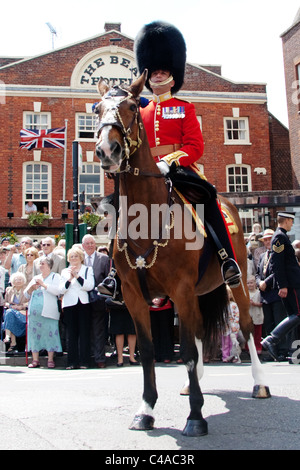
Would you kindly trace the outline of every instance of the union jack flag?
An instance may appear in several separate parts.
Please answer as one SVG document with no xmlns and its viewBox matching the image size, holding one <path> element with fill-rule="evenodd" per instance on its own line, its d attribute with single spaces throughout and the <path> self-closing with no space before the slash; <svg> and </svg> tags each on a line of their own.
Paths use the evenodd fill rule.
<svg viewBox="0 0 300 470">
<path fill-rule="evenodd" d="M 28 150 L 44 148 L 56 148 L 65 149 L 65 126 L 60 128 L 51 129 L 45 130 L 41 130 L 31 129 L 33 130 L 25 129 L 20 130 L 20 143 L 19 147 L 22 149 L 28 149 Z"/>
</svg>

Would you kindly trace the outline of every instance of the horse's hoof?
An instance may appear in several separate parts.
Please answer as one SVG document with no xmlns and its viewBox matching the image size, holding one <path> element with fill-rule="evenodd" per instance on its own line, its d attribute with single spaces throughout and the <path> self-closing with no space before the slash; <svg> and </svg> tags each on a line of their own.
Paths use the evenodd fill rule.
<svg viewBox="0 0 300 470">
<path fill-rule="evenodd" d="M 208 428 L 207 423 L 203 418 L 200 420 L 190 420 L 188 419 L 185 427 L 182 433 L 184 436 L 191 437 L 196 437 L 203 436 L 208 434 Z"/>
<path fill-rule="evenodd" d="M 143 414 L 141 415 L 136 415 L 133 420 L 129 428 L 131 430 L 152 430 L 154 426 L 154 419 L 152 416 Z"/>
<path fill-rule="evenodd" d="M 190 394 L 190 390 L 189 385 L 185 386 L 184 386 L 180 392 L 180 395 L 182 395 L 186 396 Z"/>
<path fill-rule="evenodd" d="M 271 396 L 271 394 L 268 386 L 258 385 L 256 385 L 253 387 L 252 398 L 261 398 L 259 399 L 270 398 Z"/>
</svg>

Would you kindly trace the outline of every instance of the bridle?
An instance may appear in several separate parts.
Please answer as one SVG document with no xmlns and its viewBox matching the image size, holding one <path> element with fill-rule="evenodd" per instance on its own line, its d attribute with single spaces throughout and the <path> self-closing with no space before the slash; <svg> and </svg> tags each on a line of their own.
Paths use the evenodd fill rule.
<svg viewBox="0 0 300 470">
<path fill-rule="evenodd" d="M 164 174 L 143 171 L 139 168 L 132 168 L 129 162 L 130 157 L 139 149 L 143 142 L 140 136 L 140 134 L 144 127 L 141 119 L 140 118 L 140 110 L 139 112 L 140 101 L 134 97 L 132 93 L 128 90 L 114 86 L 103 96 L 102 101 L 107 100 L 115 100 L 111 107 L 107 107 L 98 125 L 96 132 L 97 139 L 101 131 L 105 126 L 110 126 L 118 128 L 122 133 L 124 144 L 124 156 L 122 159 L 119 169 L 115 174 L 124 173 L 129 173 L 135 176 L 146 176 L 158 178 L 165 178 Z M 136 111 L 128 127 L 126 128 L 119 110 L 121 104 L 129 98 L 134 100 L 136 104 Z M 130 136 L 132 132 L 132 127 L 135 123 L 138 127 L 137 134 L 137 140 L 133 140 Z M 126 166 L 121 170 L 124 161 Z"/>
<path fill-rule="evenodd" d="M 106 93 L 102 99 L 102 101 L 107 100 L 112 100 L 112 105 L 106 108 L 96 130 L 96 136 L 98 137 L 103 128 L 107 126 L 117 127 L 122 133 L 124 144 L 124 155 L 118 173 L 123 172 L 131 172 L 129 161 L 130 156 L 142 145 L 142 141 L 140 137 L 140 133 L 143 128 L 142 122 L 139 118 L 139 100 L 134 97 L 130 91 L 115 86 Z M 136 110 L 132 120 L 127 128 L 126 128 L 119 110 L 120 104 L 129 99 L 133 99 L 136 103 Z M 130 136 L 134 124 L 137 124 L 137 140 L 133 140 Z M 121 167 L 124 160 L 126 164 L 125 167 L 122 171 Z"/>
</svg>

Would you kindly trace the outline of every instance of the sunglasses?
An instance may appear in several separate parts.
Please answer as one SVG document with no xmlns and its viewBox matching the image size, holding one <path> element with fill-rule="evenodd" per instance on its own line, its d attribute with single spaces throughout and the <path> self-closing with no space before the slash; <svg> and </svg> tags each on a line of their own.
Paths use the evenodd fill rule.
<svg viewBox="0 0 300 470">
<path fill-rule="evenodd" d="M 51 246 L 51 244 L 49 243 L 46 243 L 42 244 L 42 246 Z"/>
</svg>

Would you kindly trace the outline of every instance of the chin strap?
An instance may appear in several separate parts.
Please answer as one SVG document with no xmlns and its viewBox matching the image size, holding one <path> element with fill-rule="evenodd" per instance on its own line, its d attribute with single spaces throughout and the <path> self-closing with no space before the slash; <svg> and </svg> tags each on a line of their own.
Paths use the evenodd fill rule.
<svg viewBox="0 0 300 470">
<path fill-rule="evenodd" d="M 157 83 L 155 83 L 149 79 L 149 83 L 151 87 L 152 88 L 156 88 L 162 86 L 163 86 L 170 83 L 173 79 L 173 77 L 171 74 L 165 81 Z"/>
</svg>

